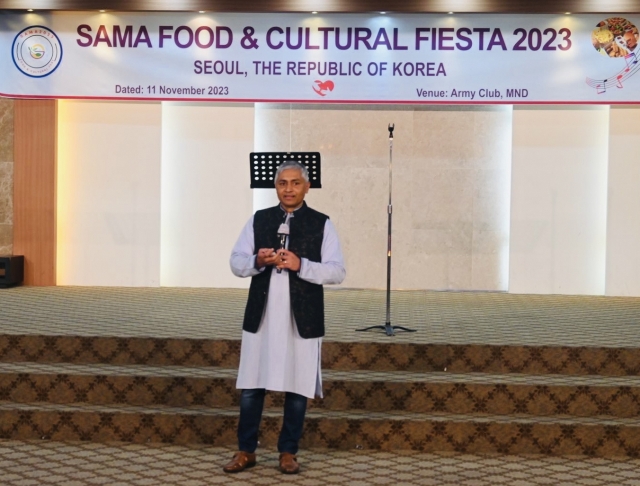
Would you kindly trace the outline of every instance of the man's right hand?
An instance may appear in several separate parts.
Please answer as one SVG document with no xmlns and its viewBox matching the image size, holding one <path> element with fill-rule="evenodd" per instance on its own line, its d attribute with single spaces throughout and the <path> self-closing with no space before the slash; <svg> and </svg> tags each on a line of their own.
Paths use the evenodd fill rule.
<svg viewBox="0 0 640 486">
<path fill-rule="evenodd" d="M 256 268 L 263 268 L 263 267 L 276 264 L 277 259 L 278 261 L 278 256 L 273 248 L 263 248 L 258 251 L 256 258 Z"/>
</svg>

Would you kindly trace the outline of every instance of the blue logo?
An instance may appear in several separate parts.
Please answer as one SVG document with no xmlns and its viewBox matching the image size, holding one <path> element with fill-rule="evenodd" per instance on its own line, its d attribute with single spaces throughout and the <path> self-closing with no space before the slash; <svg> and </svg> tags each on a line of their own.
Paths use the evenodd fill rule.
<svg viewBox="0 0 640 486">
<path fill-rule="evenodd" d="M 32 26 L 24 29 L 14 38 L 12 49 L 12 56 L 15 66 L 24 74 L 30 77 L 39 78 L 47 76 L 54 72 L 61 62 L 63 52 L 61 43 L 57 35 L 49 28 L 42 26 Z"/>
</svg>

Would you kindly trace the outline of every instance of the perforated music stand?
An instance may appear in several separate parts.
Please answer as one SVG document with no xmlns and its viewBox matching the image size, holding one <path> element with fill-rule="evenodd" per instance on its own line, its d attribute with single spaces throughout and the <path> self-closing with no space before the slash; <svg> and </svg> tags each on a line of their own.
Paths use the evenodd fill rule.
<svg viewBox="0 0 640 486">
<path fill-rule="evenodd" d="M 253 189 L 274 189 L 274 179 L 277 168 L 285 161 L 295 161 L 307 168 L 309 175 L 310 188 L 321 188 L 321 157 L 319 152 L 250 152 L 250 172 L 251 180 L 250 187 Z"/>
</svg>

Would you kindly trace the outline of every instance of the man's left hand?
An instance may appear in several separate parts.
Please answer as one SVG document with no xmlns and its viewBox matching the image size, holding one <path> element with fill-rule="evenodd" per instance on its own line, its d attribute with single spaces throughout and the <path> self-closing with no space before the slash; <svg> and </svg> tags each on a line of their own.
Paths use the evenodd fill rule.
<svg viewBox="0 0 640 486">
<path fill-rule="evenodd" d="M 287 269 L 291 271 L 298 272 L 301 267 L 301 261 L 299 257 L 292 252 L 283 248 L 282 250 L 277 250 L 279 258 L 276 260 L 275 265 L 277 269 Z"/>
</svg>

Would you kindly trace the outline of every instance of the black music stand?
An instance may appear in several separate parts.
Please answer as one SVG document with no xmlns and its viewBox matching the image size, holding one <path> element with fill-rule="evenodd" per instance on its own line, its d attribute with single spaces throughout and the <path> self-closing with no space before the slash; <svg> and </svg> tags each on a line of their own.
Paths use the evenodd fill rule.
<svg viewBox="0 0 640 486">
<path fill-rule="evenodd" d="M 309 175 L 310 188 L 321 188 L 321 157 L 319 152 L 250 152 L 250 170 L 251 182 L 250 187 L 253 189 L 274 189 L 274 179 L 277 168 L 284 162 L 292 160 L 297 162 L 307 168 Z"/>
<path fill-rule="evenodd" d="M 389 138 L 389 188 L 388 211 L 388 240 L 387 263 L 387 276 L 386 299 L 386 320 L 385 325 L 377 325 L 355 330 L 361 332 L 378 329 L 384 331 L 387 336 L 394 336 L 396 330 L 407 332 L 416 332 L 418 331 L 401 326 L 392 326 L 390 312 L 390 298 L 391 294 L 390 290 L 391 280 L 391 260 L 392 222 L 392 165 L 393 143 L 393 133 L 395 124 L 388 124 Z"/>
</svg>

